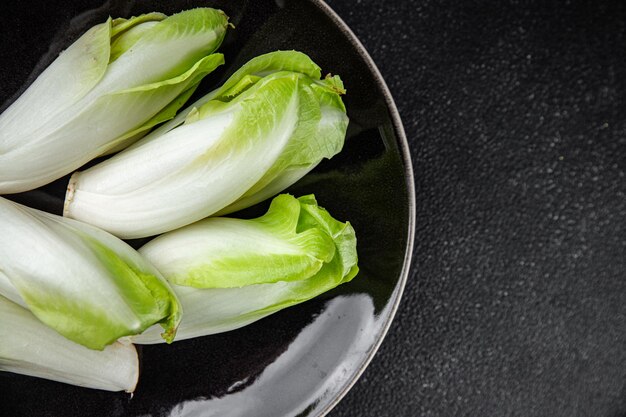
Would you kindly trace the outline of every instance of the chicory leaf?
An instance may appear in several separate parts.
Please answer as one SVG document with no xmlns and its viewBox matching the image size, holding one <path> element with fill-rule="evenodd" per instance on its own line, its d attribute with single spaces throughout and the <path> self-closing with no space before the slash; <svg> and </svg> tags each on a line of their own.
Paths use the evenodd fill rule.
<svg viewBox="0 0 626 417">
<path fill-rule="evenodd" d="M 303 53 L 279 51 L 256 58 L 233 75 L 222 87 L 198 102 L 188 111 L 183 111 L 184 121 L 178 116 L 124 151 L 97 165 L 72 176 L 66 197 L 64 215 L 95 225 L 123 238 L 145 237 L 172 230 L 217 213 L 229 212 L 254 204 L 279 192 L 311 170 L 324 158 L 330 158 L 342 149 L 348 122 L 340 96 L 344 91 L 338 76 L 319 80 L 319 67 Z"/>
<path fill-rule="evenodd" d="M 130 144 L 155 124 L 146 127 L 147 122 L 174 102 L 179 108 L 190 95 L 185 93 L 195 88 L 202 78 L 224 62 L 220 54 L 209 55 L 218 48 L 222 41 L 228 25 L 228 18 L 220 10 L 201 8 L 186 11 L 167 17 L 159 13 L 152 13 L 134 18 L 109 20 L 90 29 L 58 57 L 15 102 L 0 115 L 0 193 L 15 193 L 37 188 L 73 171 L 95 157 Z M 166 113 L 171 118 L 175 112 L 170 108 Z"/>
<path fill-rule="evenodd" d="M 67 338 L 88 348 L 100 350 L 122 337 L 139 333 L 157 322 L 164 328 L 163 338 L 168 341 L 172 340 L 181 317 L 181 310 L 178 300 L 167 283 L 156 269 L 127 244 L 106 232 L 80 222 L 22 206 L 0 197 L 0 294 L 28 309 L 43 322 Z"/>
<path fill-rule="evenodd" d="M 159 236 L 138 251 L 161 271 L 179 297 L 185 311 L 175 341 L 232 330 L 244 326 L 282 309 L 308 300 L 353 279 L 358 272 L 355 231 L 349 223 L 336 220 L 325 210 L 318 206 L 313 195 L 297 198 L 284 194 L 274 199 L 268 212 L 260 218 L 249 220 L 229 218 L 209 218 L 172 232 Z M 135 343 L 160 343 L 157 329 L 153 328 L 132 338 Z"/>
</svg>

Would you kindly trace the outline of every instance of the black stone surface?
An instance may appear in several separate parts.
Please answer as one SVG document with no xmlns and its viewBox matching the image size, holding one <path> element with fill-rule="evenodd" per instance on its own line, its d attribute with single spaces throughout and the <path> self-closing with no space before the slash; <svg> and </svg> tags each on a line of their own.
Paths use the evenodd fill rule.
<svg viewBox="0 0 626 417">
<path fill-rule="evenodd" d="M 392 328 L 370 367 L 343 401 L 330 413 L 330 417 L 443 416 L 589 416 L 626 417 L 626 184 L 626 3 L 618 1 L 421 1 L 328 1 L 351 27 L 374 58 L 393 93 L 411 144 L 417 190 L 417 236 L 413 272 Z"/>
<path fill-rule="evenodd" d="M 625 224 L 626 114 L 626 5 L 621 2 L 523 1 L 328 1 L 355 31 L 381 69 L 398 104 L 411 144 L 416 175 L 418 216 L 414 268 L 395 322 L 375 359 L 346 398 L 330 413 L 330 417 L 497 416 L 626 416 L 626 239 Z M 42 1 L 38 12 L 29 13 L 29 23 L 42 30 L 10 30 L 0 32 L 13 47 L 0 51 L 1 65 L 15 64 L 26 76 L 48 47 L 47 16 L 56 12 L 64 22 L 83 9 L 71 2 L 62 10 Z M 45 382 L 14 384 L 14 392 L 0 397 L 5 405 L 23 396 L 43 402 L 58 386 Z M 64 415 L 107 413 L 101 409 L 68 401 Z M 5 91 L 17 91 L 24 81 L 12 76 L 3 79 Z M 22 26 L 14 12 L 3 14 L 3 23 Z M 60 409 L 67 399 L 59 396 Z M 20 37 L 28 31 L 28 42 Z"/>
</svg>

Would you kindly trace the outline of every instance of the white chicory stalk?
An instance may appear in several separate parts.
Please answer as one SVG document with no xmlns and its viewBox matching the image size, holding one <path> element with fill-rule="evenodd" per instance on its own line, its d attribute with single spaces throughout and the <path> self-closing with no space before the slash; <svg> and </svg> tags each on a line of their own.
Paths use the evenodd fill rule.
<svg viewBox="0 0 626 417">
<path fill-rule="evenodd" d="M 297 198 L 284 194 L 275 198 L 266 214 L 256 219 L 248 220 L 229 218 L 209 218 L 158 237 L 141 248 L 139 252 L 162 272 L 178 296 L 185 311 L 175 341 L 237 329 L 282 309 L 308 300 L 354 278 L 358 271 L 355 232 L 351 225 L 334 219 L 328 212 L 319 206 L 312 195 Z M 157 329 L 153 328 L 132 338 L 133 342 L 148 344 L 161 342 Z"/>
<path fill-rule="evenodd" d="M 348 121 L 340 95 L 345 92 L 338 76 L 321 79 L 320 68 L 306 55 L 293 51 L 279 51 L 255 58 L 230 77 L 223 86 L 205 97 L 171 121 L 116 156 L 72 177 L 66 195 L 64 215 L 95 225 L 123 238 L 145 237 L 172 230 L 217 213 L 222 214 L 246 207 L 275 195 L 310 171 L 324 158 L 330 158 L 340 151 L 344 142 Z"/>
<path fill-rule="evenodd" d="M 164 330 L 163 338 L 172 341 L 181 316 L 180 305 L 174 293 L 158 271 L 126 243 L 104 231 L 76 221 L 22 206 L 0 197 L 0 295 L 28 309 L 43 322 L 67 338 L 88 348 L 100 350 L 122 337 L 139 333 L 158 322 Z"/>
<path fill-rule="evenodd" d="M 41 322 L 28 310 L 0 296 L 0 371 L 5 371 L 53 380 L 79 386 L 110 391 L 122 391 L 133 392 L 139 376 L 139 364 L 136 349 L 132 344 L 116 342 L 101 351 L 92 350 L 68 340 Z"/>
<path fill-rule="evenodd" d="M 125 147 L 159 123 L 171 119 L 191 95 L 203 77 L 223 63 L 222 54 L 210 54 L 218 48 L 224 38 L 229 18 L 221 11 L 204 7 L 182 12 L 168 17 L 159 13 L 152 13 L 128 19 L 111 19 L 90 29 L 61 54 L 6 111 L 0 115 L 0 194 L 21 192 L 36 188 L 70 173 L 97 156 Z"/>
</svg>

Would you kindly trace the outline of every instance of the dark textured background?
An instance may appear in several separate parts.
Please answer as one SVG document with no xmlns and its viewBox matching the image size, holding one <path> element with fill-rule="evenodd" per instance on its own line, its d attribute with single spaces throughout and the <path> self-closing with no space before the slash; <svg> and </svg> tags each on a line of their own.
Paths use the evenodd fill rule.
<svg viewBox="0 0 626 417">
<path fill-rule="evenodd" d="M 413 271 L 395 321 L 377 356 L 359 381 L 330 417 L 494 416 L 589 416 L 626 417 L 626 183 L 626 2 L 560 1 L 478 1 L 328 0 L 330 4 L 357 34 L 373 57 L 387 81 L 401 113 L 411 146 L 417 189 L 417 235 Z"/>
</svg>

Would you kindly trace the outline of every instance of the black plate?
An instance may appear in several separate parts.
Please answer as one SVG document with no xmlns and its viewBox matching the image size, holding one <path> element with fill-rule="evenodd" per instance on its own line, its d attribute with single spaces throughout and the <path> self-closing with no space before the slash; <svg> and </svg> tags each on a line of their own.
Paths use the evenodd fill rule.
<svg viewBox="0 0 626 417">
<path fill-rule="evenodd" d="M 402 126 L 391 97 L 377 69 L 354 35 L 326 5 L 318 1 L 262 0 L 184 1 L 127 1 L 47 0 L 36 3 L 12 1 L 0 5 L 1 48 L 0 101 L 6 108 L 52 60 L 83 31 L 109 17 L 126 17 L 156 10 L 170 14 L 190 7 L 207 6 L 222 8 L 238 28 L 230 32 L 221 49 L 228 61 L 224 68 L 206 78 L 196 95 L 205 94 L 252 56 L 279 49 L 297 49 L 310 55 L 325 71 L 341 75 L 348 91 L 345 101 L 351 121 L 344 150 L 288 190 L 295 195 L 314 193 L 320 203 L 339 219 L 349 219 L 357 232 L 361 272 L 355 280 L 311 301 L 282 311 L 238 331 L 164 345 L 138 347 L 143 365 L 140 380 L 135 396 L 85 389 L 54 382 L 7 373 L 0 373 L 0 416 L 199 416 L 240 417 L 317 416 L 325 415 L 357 379 L 377 349 L 397 308 L 408 272 L 414 229 L 414 201 L 413 176 Z M 35 207 L 60 213 L 67 177 L 38 190 L 9 197 Z"/>
</svg>

